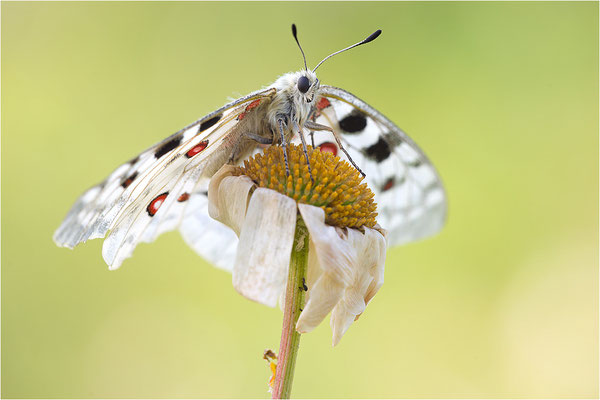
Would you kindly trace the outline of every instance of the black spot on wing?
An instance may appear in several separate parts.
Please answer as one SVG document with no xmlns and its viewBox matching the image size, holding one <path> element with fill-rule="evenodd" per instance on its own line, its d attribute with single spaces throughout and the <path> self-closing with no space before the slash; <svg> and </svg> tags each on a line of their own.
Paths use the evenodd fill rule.
<svg viewBox="0 0 600 400">
<path fill-rule="evenodd" d="M 222 117 L 222 115 L 218 115 L 208 120 L 201 123 L 199 128 L 198 133 L 199 133 L 211 127 L 217 123 Z"/>
<path fill-rule="evenodd" d="M 365 129 L 367 124 L 367 120 L 366 115 L 356 110 L 351 113 L 339 121 L 339 125 L 341 129 L 347 133 L 357 133 Z"/>
<path fill-rule="evenodd" d="M 178 147 L 181 142 L 182 138 L 182 136 L 178 136 L 170 140 L 159 147 L 154 154 L 155 158 L 159 159 L 161 157 L 177 147 Z"/>
<path fill-rule="evenodd" d="M 391 153 L 390 145 L 385 141 L 381 136 L 378 141 L 374 144 L 365 149 L 364 151 L 367 157 L 376 161 L 379 162 L 383 161 L 389 157 Z"/>
</svg>

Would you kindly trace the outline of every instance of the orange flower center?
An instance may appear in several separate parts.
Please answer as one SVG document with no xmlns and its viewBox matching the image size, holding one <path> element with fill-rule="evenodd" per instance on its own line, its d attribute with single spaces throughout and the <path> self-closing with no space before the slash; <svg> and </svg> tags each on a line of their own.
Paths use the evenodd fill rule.
<svg viewBox="0 0 600 400">
<path fill-rule="evenodd" d="M 360 228 L 364 226 L 371 228 L 376 225 L 376 204 L 373 199 L 373 193 L 368 187 L 366 183 L 361 183 L 363 177 L 356 169 L 347 162 L 329 152 L 321 152 L 308 145 L 307 152 L 312 172 L 312 180 L 303 150 L 301 145 L 289 145 L 287 149 L 290 175 L 286 177 L 286 170 L 282 146 L 269 146 L 262 154 L 258 154 L 245 161 L 243 167 L 236 168 L 235 175 L 245 175 L 251 178 L 258 186 L 274 190 L 299 202 L 319 207 L 325 211 L 327 225 L 352 228 Z"/>
</svg>

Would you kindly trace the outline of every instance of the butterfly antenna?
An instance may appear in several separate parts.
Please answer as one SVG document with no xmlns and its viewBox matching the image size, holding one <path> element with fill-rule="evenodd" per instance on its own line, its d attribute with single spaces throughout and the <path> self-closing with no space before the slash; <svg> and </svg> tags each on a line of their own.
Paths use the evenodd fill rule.
<svg viewBox="0 0 600 400">
<path fill-rule="evenodd" d="M 305 70 L 309 71 L 308 70 L 305 55 L 297 37 L 297 29 L 295 24 L 292 24 L 292 32 L 295 39 L 302 54 L 304 62 L 305 68 Z"/>
<path fill-rule="evenodd" d="M 330 58 L 338 54 L 358 46 L 361 45 L 368 43 L 376 39 L 382 32 L 383 31 L 379 29 L 365 39 L 357 43 L 329 55 L 322 60 L 317 65 L 313 70 L 314 73 L 320 65 L 325 61 Z"/>
</svg>

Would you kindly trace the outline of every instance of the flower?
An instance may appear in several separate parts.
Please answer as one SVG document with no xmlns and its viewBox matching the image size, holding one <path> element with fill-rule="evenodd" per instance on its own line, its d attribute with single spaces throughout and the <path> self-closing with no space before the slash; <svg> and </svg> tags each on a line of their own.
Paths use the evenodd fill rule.
<svg viewBox="0 0 600 400">
<path fill-rule="evenodd" d="M 210 216 L 230 227 L 240 238 L 233 270 L 233 284 L 236 290 L 249 299 L 274 307 L 285 292 L 289 265 L 297 223 L 306 225 L 309 236 L 308 270 L 305 285 L 307 300 L 295 329 L 301 333 L 311 332 L 330 312 L 334 347 L 354 320 L 358 318 L 383 283 L 386 242 L 385 231 L 376 224 L 373 195 L 354 168 L 330 153 L 323 153 L 308 146 L 308 154 L 312 171 L 308 168 L 301 146 L 288 146 L 290 175 L 286 176 L 283 148 L 272 146 L 245 163 L 244 167 L 223 166 L 211 179 L 208 195 Z"/>
</svg>

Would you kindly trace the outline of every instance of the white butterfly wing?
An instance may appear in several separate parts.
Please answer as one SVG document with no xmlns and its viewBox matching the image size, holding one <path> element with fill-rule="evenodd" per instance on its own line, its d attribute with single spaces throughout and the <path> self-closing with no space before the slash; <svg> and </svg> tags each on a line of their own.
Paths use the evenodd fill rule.
<svg viewBox="0 0 600 400">
<path fill-rule="evenodd" d="M 152 241 L 161 233 L 179 227 L 185 215 L 195 215 L 199 206 L 196 198 L 204 196 L 201 187 L 203 174 L 209 164 L 219 157 L 225 162 L 229 155 L 222 149 L 228 145 L 228 136 L 238 123 L 240 114 L 247 112 L 246 107 L 256 101 L 270 100 L 276 91 L 272 88 L 256 92 L 232 102 L 181 130 L 145 151 L 139 156 L 117 168 L 105 181 L 85 192 L 75 203 L 54 235 L 55 242 L 59 245 L 71 248 L 86 240 L 103 237 L 110 231 L 103 245 L 103 257 L 111 269 L 118 268 L 124 259 L 129 257 L 138 243 Z M 207 254 L 199 253 L 213 262 L 218 253 L 211 249 Z M 205 208 L 200 207 L 208 217 Z M 198 252 L 198 246 L 192 246 Z"/>
<path fill-rule="evenodd" d="M 200 255 L 207 260 L 218 267 L 228 271 L 232 271 L 234 263 L 239 239 L 236 234 L 228 227 L 210 217 L 208 213 L 208 199 L 207 194 L 209 179 L 202 178 L 196 193 L 192 194 L 188 202 L 179 230 L 185 242 Z"/>
<path fill-rule="evenodd" d="M 391 246 L 417 240 L 437 233 L 445 223 L 447 206 L 445 192 L 441 181 L 433 165 L 412 139 L 393 123 L 376 110 L 355 96 L 339 88 L 328 86 L 320 86 L 321 99 L 317 99 L 315 112 L 313 118 L 315 122 L 329 126 L 339 133 L 344 146 L 352 158 L 366 175 L 366 181 L 375 194 L 379 214 L 377 218 L 379 224 L 388 231 L 388 239 Z M 337 152 L 338 148 L 332 134 L 325 131 L 317 131 L 312 134 L 315 146 L 319 146 L 321 150 Z M 338 156 L 345 158 L 344 154 L 340 151 Z"/>
</svg>

